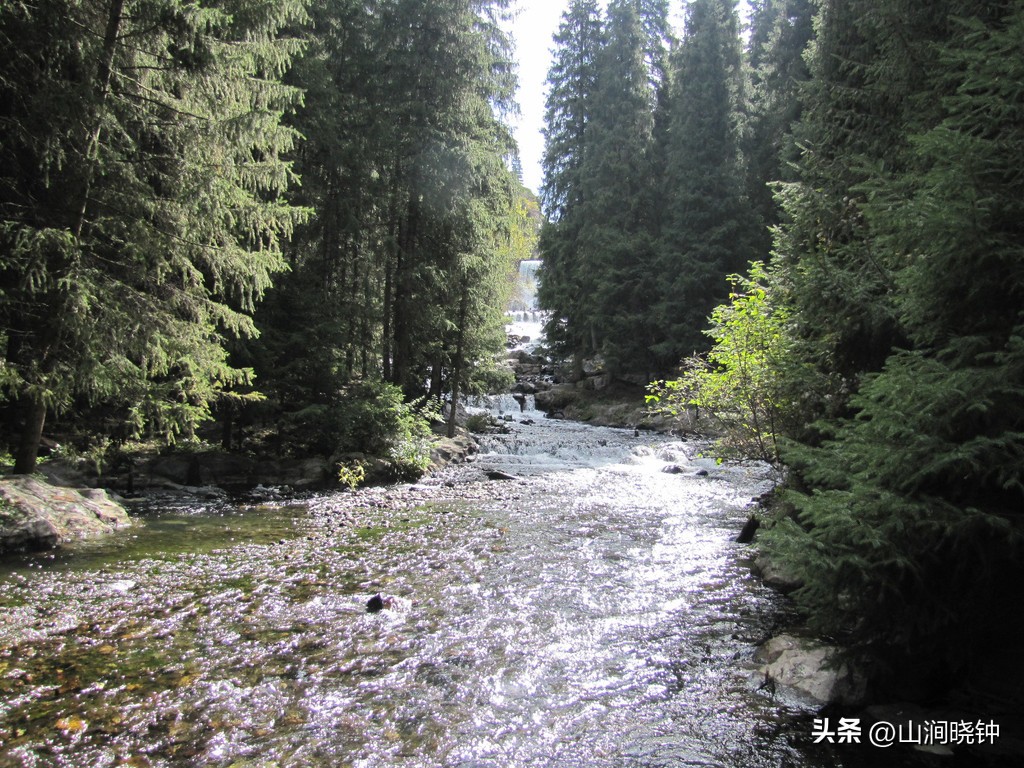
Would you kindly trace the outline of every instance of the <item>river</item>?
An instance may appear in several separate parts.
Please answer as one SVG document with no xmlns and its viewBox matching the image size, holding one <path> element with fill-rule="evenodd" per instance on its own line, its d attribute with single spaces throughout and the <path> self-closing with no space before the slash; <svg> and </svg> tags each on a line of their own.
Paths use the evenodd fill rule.
<svg viewBox="0 0 1024 768">
<path fill-rule="evenodd" d="M 745 548 L 732 541 L 770 477 L 761 466 L 723 466 L 699 457 L 699 445 L 666 437 L 534 418 L 532 426 L 515 413 L 510 434 L 489 437 L 477 462 L 447 470 L 418 484 L 267 504 L 158 505 L 138 513 L 144 524 L 108 542 L 14 560 L 0 574 L 0 766 L 449 766 L 465 768 L 660 766 L 839 766 L 837 757 L 809 745 L 807 714 L 789 708 L 761 686 L 753 651 L 786 617 L 782 601 L 748 572 Z M 389 606 L 372 614 L 366 602 L 379 592 Z M 516 480 L 487 480 L 485 470 L 503 470 Z"/>
</svg>

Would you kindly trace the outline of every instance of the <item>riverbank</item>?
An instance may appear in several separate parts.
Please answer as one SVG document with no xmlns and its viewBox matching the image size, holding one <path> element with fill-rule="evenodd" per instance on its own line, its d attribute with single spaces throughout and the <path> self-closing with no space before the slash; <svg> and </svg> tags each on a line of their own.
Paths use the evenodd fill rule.
<svg viewBox="0 0 1024 768">
<path fill-rule="evenodd" d="M 192 450 L 123 452 L 116 464 L 100 474 L 84 460 L 50 459 L 40 464 L 36 475 L 0 477 L 0 555 L 45 550 L 113 533 L 132 524 L 127 509 L 158 500 L 189 499 L 199 501 L 223 501 L 231 498 L 250 501 L 277 501 L 340 489 L 338 467 L 324 457 L 282 458 L 260 457 L 208 447 Z M 479 448 L 476 439 L 462 427 L 452 439 L 438 433 L 430 444 L 430 462 L 424 475 L 434 474 L 449 466 L 472 460 Z M 391 464 L 383 458 L 358 455 L 345 457 L 363 468 L 365 481 L 379 486 L 398 482 Z"/>
</svg>

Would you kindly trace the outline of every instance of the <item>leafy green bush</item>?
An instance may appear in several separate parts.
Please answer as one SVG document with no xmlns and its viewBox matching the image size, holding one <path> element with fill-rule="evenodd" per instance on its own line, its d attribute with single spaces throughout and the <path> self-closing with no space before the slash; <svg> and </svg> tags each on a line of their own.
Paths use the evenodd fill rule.
<svg viewBox="0 0 1024 768">
<path fill-rule="evenodd" d="M 353 490 L 366 480 L 366 471 L 364 465 L 358 461 L 350 461 L 341 463 L 338 468 L 338 480 L 340 484 Z"/>
<path fill-rule="evenodd" d="M 391 460 L 404 474 L 421 474 L 429 464 L 430 452 L 430 432 L 428 419 L 416 409 L 415 405 L 406 402 L 400 388 L 384 382 L 366 381 L 349 387 L 340 401 L 328 409 L 325 418 L 333 437 L 335 453 L 362 453 Z"/>
<path fill-rule="evenodd" d="M 652 383 L 648 388 L 647 403 L 652 412 L 677 416 L 693 408 L 713 419 L 722 435 L 716 446 L 722 456 L 742 458 L 759 458 L 777 466 L 781 463 L 778 440 L 786 423 L 792 418 L 796 406 L 788 373 L 791 366 L 785 329 L 788 312 L 774 302 L 770 293 L 768 275 L 762 262 L 754 262 L 748 276 L 730 275 L 728 279 L 733 288 L 729 302 L 715 308 L 711 316 L 711 328 L 704 332 L 716 342 L 708 354 L 685 360 L 680 379 Z"/>
<path fill-rule="evenodd" d="M 310 405 L 288 416 L 286 441 L 300 451 L 336 457 L 354 454 L 383 459 L 394 466 L 393 479 L 418 477 L 430 465 L 430 415 L 420 405 L 406 402 L 401 389 L 386 382 L 367 380 L 347 386 L 332 403 Z"/>
</svg>

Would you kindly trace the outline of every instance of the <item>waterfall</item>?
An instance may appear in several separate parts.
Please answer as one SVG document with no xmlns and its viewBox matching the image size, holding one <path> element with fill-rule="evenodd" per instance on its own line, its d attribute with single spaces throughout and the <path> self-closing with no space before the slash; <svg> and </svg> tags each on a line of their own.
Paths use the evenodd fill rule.
<svg viewBox="0 0 1024 768">
<path fill-rule="evenodd" d="M 544 417 L 536 409 L 534 395 L 514 395 L 510 393 L 509 394 L 472 396 L 466 399 L 466 408 L 468 413 L 486 413 L 499 418 L 510 416 L 517 418 L 523 416 Z"/>
<path fill-rule="evenodd" d="M 543 334 L 543 326 L 546 321 L 546 314 L 539 309 L 537 303 L 537 274 L 543 263 L 541 259 L 527 259 L 520 262 L 515 291 L 506 313 L 506 332 L 510 337 L 510 348 L 514 348 L 531 350 L 537 346 Z"/>
<path fill-rule="evenodd" d="M 510 311 L 514 313 L 534 313 L 538 310 L 537 303 L 537 273 L 543 261 L 537 259 L 528 259 L 520 262 L 518 278 L 516 286 L 516 292 L 511 302 Z"/>
</svg>

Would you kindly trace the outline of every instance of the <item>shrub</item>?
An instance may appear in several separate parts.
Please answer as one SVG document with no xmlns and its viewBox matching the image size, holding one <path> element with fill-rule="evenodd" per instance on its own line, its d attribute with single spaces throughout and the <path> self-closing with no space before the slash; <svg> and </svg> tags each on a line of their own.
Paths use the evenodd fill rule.
<svg viewBox="0 0 1024 768">
<path fill-rule="evenodd" d="M 785 328 L 788 312 L 772 300 L 764 263 L 754 262 L 748 276 L 732 275 L 728 278 L 733 287 L 729 302 L 715 308 L 710 318 L 711 328 L 704 332 L 716 342 L 706 357 L 696 356 L 684 361 L 680 378 L 650 384 L 646 401 L 653 412 L 677 417 L 694 408 L 715 421 L 721 435 L 716 447 L 721 455 L 738 458 L 758 458 L 780 466 L 778 441 L 785 423 L 794 415 L 796 401 L 790 394 L 788 343 Z"/>
</svg>

